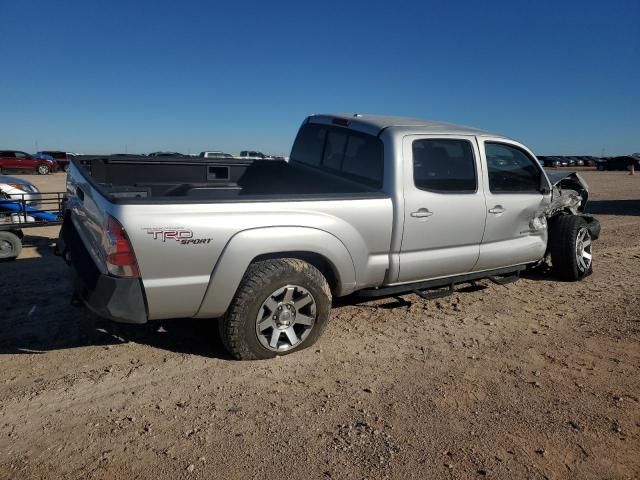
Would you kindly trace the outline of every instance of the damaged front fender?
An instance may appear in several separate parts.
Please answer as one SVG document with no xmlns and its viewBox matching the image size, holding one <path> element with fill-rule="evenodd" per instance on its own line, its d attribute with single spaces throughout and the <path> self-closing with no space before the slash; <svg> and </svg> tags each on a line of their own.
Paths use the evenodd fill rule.
<svg viewBox="0 0 640 480">
<path fill-rule="evenodd" d="M 549 219 L 561 214 L 570 214 L 582 217 L 587 222 L 587 226 L 593 240 L 599 237 L 601 228 L 598 220 L 591 215 L 584 213 L 589 196 L 589 188 L 587 183 L 579 173 L 575 172 L 547 172 L 547 175 L 552 185 L 552 196 L 551 201 L 545 212 L 545 216 Z"/>
<path fill-rule="evenodd" d="M 552 198 L 545 215 L 549 218 L 560 212 L 566 212 L 576 214 L 584 212 L 585 207 L 589 196 L 589 188 L 587 182 L 576 172 L 548 172 L 547 175 L 552 185 Z"/>
</svg>

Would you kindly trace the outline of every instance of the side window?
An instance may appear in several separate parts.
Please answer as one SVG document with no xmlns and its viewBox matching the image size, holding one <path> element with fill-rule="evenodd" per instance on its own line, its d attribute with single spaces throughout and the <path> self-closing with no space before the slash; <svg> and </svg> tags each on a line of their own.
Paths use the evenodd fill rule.
<svg viewBox="0 0 640 480">
<path fill-rule="evenodd" d="M 441 193 L 475 193 L 477 189 L 477 178 L 472 144 L 468 140 L 445 139 L 425 139 L 414 141 L 412 146 L 413 154 L 413 166 L 414 184 L 419 189 Z"/>
<path fill-rule="evenodd" d="M 26 153 L 22 152 L 17 152 L 16 150 L 15 155 L 15 157 L 19 159 L 24 159 L 28 158 L 28 155 Z"/>
<path fill-rule="evenodd" d="M 485 150 L 488 169 L 489 185 L 491 193 L 538 193 L 540 188 L 541 174 L 539 167 L 534 164 L 534 160 L 521 150 L 513 146 L 497 143 L 493 143 L 485 142 Z"/>
<path fill-rule="evenodd" d="M 306 124 L 302 126 L 297 136 L 292 149 L 291 156 L 292 160 L 315 166 L 319 166 L 322 160 L 325 138 L 328 130 L 323 126 Z"/>
</svg>

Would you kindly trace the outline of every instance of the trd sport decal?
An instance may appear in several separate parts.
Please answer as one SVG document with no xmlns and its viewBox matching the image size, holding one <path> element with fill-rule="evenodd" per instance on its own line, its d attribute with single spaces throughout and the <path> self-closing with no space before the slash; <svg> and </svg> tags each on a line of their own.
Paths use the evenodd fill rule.
<svg viewBox="0 0 640 480">
<path fill-rule="evenodd" d="M 153 240 L 159 240 L 165 243 L 168 241 L 175 241 L 183 245 L 190 245 L 209 244 L 214 239 L 210 238 L 193 238 L 193 232 L 190 230 L 179 228 L 143 228 L 147 233 L 152 236 Z"/>
</svg>

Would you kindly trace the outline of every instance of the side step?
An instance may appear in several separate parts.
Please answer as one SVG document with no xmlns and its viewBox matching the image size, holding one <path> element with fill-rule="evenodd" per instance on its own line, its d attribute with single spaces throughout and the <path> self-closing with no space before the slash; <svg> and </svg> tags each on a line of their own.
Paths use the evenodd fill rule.
<svg viewBox="0 0 640 480">
<path fill-rule="evenodd" d="M 440 297 L 432 297 L 433 293 L 428 291 L 435 289 L 447 290 L 447 294 L 453 293 L 453 285 L 472 282 L 479 279 L 487 278 L 496 283 L 503 285 L 516 281 L 520 278 L 520 272 L 526 268 L 525 264 L 515 266 L 483 271 L 443 278 L 384 287 L 369 288 L 358 291 L 356 295 L 362 298 L 376 298 L 414 292 L 424 298 L 438 298 L 444 296 L 443 292 L 438 292 Z"/>
<path fill-rule="evenodd" d="M 500 276 L 488 276 L 487 278 L 494 283 L 500 285 L 506 285 L 515 282 L 520 279 L 520 271 L 517 271 L 510 275 Z"/>
<path fill-rule="evenodd" d="M 431 300 L 446 297 L 451 295 L 455 292 L 454 285 L 452 284 L 446 287 L 431 289 L 426 289 L 422 290 L 414 289 L 413 292 L 425 300 Z"/>
</svg>

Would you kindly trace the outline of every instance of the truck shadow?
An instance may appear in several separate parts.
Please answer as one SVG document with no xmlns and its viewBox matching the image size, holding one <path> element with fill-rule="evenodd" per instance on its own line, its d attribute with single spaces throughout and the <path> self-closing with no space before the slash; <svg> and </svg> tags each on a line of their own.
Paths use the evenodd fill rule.
<svg viewBox="0 0 640 480">
<path fill-rule="evenodd" d="M 155 321 L 142 325 L 132 325 L 120 324 L 99 318 L 84 308 L 71 306 L 71 286 L 67 277 L 68 273 L 64 261 L 52 254 L 51 239 L 46 237 L 25 237 L 25 254 L 15 261 L 1 264 L 0 287 L 0 346 L 0 354 L 34 354 L 90 346 L 105 346 L 131 342 L 138 343 L 178 353 L 192 354 L 211 358 L 232 359 L 225 350 L 219 337 L 216 319 L 178 319 Z M 410 293 L 373 299 L 360 297 L 356 295 L 335 299 L 334 307 L 338 309 L 349 305 L 359 305 L 374 309 L 391 309 L 408 307 L 415 302 L 432 302 L 436 300 L 424 300 Z M 457 294 L 485 289 L 489 281 L 483 280 L 474 285 L 462 284 L 455 289 Z M 525 279 L 546 281 L 552 279 L 546 271 L 531 271 L 523 274 Z"/>
<path fill-rule="evenodd" d="M 130 325 L 120 324 L 99 318 L 83 308 L 71 306 L 71 286 L 67 277 L 68 273 L 64 262 L 53 254 L 50 248 L 51 240 L 46 237 L 25 237 L 25 249 L 18 260 L 0 263 L 0 350 L 0 354 L 34 354 L 90 346 L 104 346 L 130 342 L 139 343 L 175 352 L 225 359 L 231 358 L 225 351 L 219 338 L 216 320 L 177 319 L 150 322 L 144 325 Z"/>
</svg>

